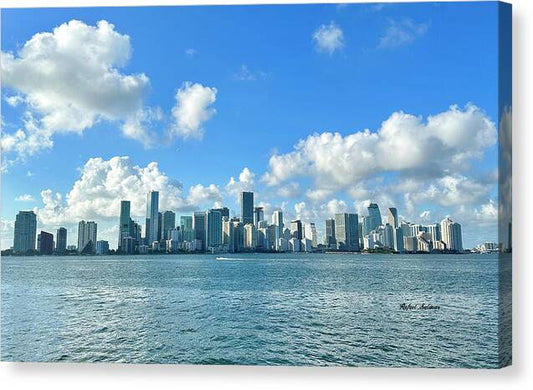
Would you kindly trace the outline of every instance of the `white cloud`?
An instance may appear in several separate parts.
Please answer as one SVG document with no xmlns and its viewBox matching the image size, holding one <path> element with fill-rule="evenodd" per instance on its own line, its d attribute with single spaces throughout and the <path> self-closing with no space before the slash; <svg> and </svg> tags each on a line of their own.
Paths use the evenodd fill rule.
<svg viewBox="0 0 533 390">
<path fill-rule="evenodd" d="M 493 200 L 489 200 L 489 202 L 482 204 L 478 207 L 474 209 L 473 216 L 474 216 L 474 220 L 478 225 L 485 226 L 495 226 L 498 222 L 498 209 L 497 204 Z"/>
<path fill-rule="evenodd" d="M 216 113 L 216 109 L 210 106 L 216 102 L 217 89 L 204 86 L 198 83 L 185 82 L 176 94 L 176 104 L 172 110 L 172 114 L 175 121 L 170 134 L 186 139 L 189 138 L 199 139 L 203 138 L 204 131 L 202 127 L 203 123 L 208 120 Z"/>
<path fill-rule="evenodd" d="M 389 24 L 384 34 L 380 39 L 378 48 L 382 49 L 395 47 L 411 43 L 416 39 L 425 35 L 429 27 L 428 23 L 417 23 L 409 19 L 406 19 L 401 21 L 389 20 Z"/>
<path fill-rule="evenodd" d="M 153 162 L 144 167 L 135 165 L 128 156 L 114 157 L 108 160 L 97 158 L 89 159 L 80 170 L 80 177 L 66 195 L 47 189 L 42 191 L 41 195 L 44 207 L 37 210 L 40 222 L 46 225 L 55 225 L 65 223 L 75 223 L 82 219 L 104 220 L 118 218 L 121 200 L 130 200 L 132 216 L 145 217 L 146 195 L 151 189 L 159 191 L 160 201 L 160 209 L 181 210 L 188 210 L 194 207 L 182 195 L 182 189 L 181 184 L 160 171 L 157 163 Z"/>
<path fill-rule="evenodd" d="M 35 202 L 35 198 L 32 195 L 28 194 L 22 194 L 24 195 L 20 195 L 15 198 L 15 201 L 20 202 Z"/>
<path fill-rule="evenodd" d="M 102 19 L 93 27 L 75 19 L 56 27 L 52 32 L 37 33 L 23 45 L 17 53 L 2 52 L 1 56 L 3 84 L 14 90 L 20 98 L 16 99 L 19 104 L 23 102 L 27 111 L 33 118 L 31 127 L 25 126 L 13 134 L 4 135 L 7 152 L 15 151 L 26 155 L 31 155 L 42 149 L 49 149 L 53 145 L 52 136 L 57 133 L 81 133 L 101 120 L 115 121 L 121 124 L 123 134 L 146 144 L 150 141 L 141 119 L 144 110 L 143 99 L 149 88 L 149 78 L 144 74 L 124 74 L 119 70 L 129 61 L 132 50 L 129 36 L 118 33 L 113 25 Z M 136 122 L 137 128 L 132 132 L 132 121 Z"/>
<path fill-rule="evenodd" d="M 189 48 L 185 50 L 185 54 L 186 56 L 191 58 L 195 56 L 196 56 L 197 52 L 198 51 L 192 48 Z"/>
<path fill-rule="evenodd" d="M 313 39 L 316 45 L 316 49 L 320 52 L 325 52 L 331 55 L 336 51 L 341 49 L 344 45 L 344 36 L 343 32 L 340 27 L 333 22 L 328 25 L 321 25 L 313 34 Z"/>
<path fill-rule="evenodd" d="M 494 145 L 496 141 L 496 130 L 494 124 L 482 110 L 473 105 L 468 105 L 463 109 L 453 105 L 447 111 L 428 117 L 426 121 L 419 117 L 396 111 L 383 123 L 377 133 L 366 130 L 357 132 L 344 136 L 339 133 L 315 133 L 299 141 L 290 153 L 272 155 L 269 162 L 269 169 L 261 180 L 272 186 L 278 186 L 287 181 L 300 177 L 308 177 L 314 180 L 314 190 L 323 190 L 336 191 L 341 190 L 356 191 L 357 185 L 367 178 L 388 172 L 400 173 L 406 177 L 426 177 L 440 178 L 447 175 L 450 170 L 462 171 L 467 169 L 470 161 L 482 157 L 485 149 Z"/>
<path fill-rule="evenodd" d="M 212 184 L 205 186 L 201 184 L 193 185 L 189 190 L 189 194 L 187 200 L 190 205 L 202 205 L 208 207 L 214 207 L 215 202 L 218 206 L 223 199 L 222 193 L 216 185 Z"/>
<path fill-rule="evenodd" d="M 288 183 L 285 183 L 278 188 L 276 192 L 278 196 L 282 197 L 283 198 L 296 198 L 301 195 L 300 194 L 300 186 L 298 182 L 292 182 Z"/>
<path fill-rule="evenodd" d="M 248 66 L 243 64 L 241 67 L 238 72 L 234 73 L 233 78 L 234 80 L 245 81 L 253 81 L 261 79 L 265 79 L 269 77 L 268 73 L 261 71 L 256 71 L 250 70 Z"/>
<path fill-rule="evenodd" d="M 251 191 L 254 189 L 255 181 L 255 175 L 249 168 L 245 167 L 239 175 L 238 180 L 233 177 L 231 177 L 229 181 L 226 185 L 226 191 L 231 195 L 238 197 L 241 192 L 246 191 Z"/>
<path fill-rule="evenodd" d="M 10 96 L 6 96 L 5 99 L 5 100 L 10 106 L 15 107 L 24 102 L 24 98 L 22 96 L 18 95 L 14 95 Z"/>
</svg>

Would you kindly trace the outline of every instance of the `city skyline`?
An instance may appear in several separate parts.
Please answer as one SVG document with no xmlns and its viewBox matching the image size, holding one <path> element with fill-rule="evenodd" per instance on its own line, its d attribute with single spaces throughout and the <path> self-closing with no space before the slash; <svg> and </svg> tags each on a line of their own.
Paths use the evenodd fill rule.
<svg viewBox="0 0 533 390">
<path fill-rule="evenodd" d="M 371 202 L 379 204 L 384 218 L 390 206 L 399 209 L 399 219 L 429 223 L 450 216 L 462 223 L 465 247 L 498 240 L 497 130 L 510 121 L 497 103 L 496 69 L 475 70 L 478 58 L 497 59 L 496 49 L 475 44 L 498 33 L 487 14 L 497 14 L 497 5 L 452 5 L 435 14 L 433 5 L 384 6 L 380 11 L 363 4 L 338 9 L 334 4 L 305 6 L 309 19 L 297 18 L 299 7 L 272 6 L 279 18 L 260 12 L 261 7 L 234 7 L 229 15 L 223 8 L 206 11 L 200 7 L 131 10 L 126 18 L 120 9 L 6 10 L 2 15 L 2 56 L 3 167 L 2 250 L 13 245 L 14 220 L 19 209 L 36 209 L 38 230 L 54 233 L 61 226 L 68 229 L 68 244 L 74 244 L 79 220 L 98 221 L 98 235 L 116 249 L 118 242 L 117 214 L 122 200 L 131 199 L 130 218 L 145 225 L 147 191 L 160 191 L 159 210 L 171 210 L 179 216 L 223 206 L 239 211 L 239 193 L 254 191 L 256 204 L 268 215 L 277 204 L 287 219 L 314 220 L 319 236 L 325 232 L 323 221 L 338 212 L 362 213 Z M 59 96 L 55 105 L 49 105 L 42 96 L 57 96 L 58 91 L 48 85 L 22 85 L 18 76 L 22 67 L 38 78 L 38 69 L 26 68 L 34 56 L 48 59 L 53 66 L 51 84 L 60 86 L 72 107 Z M 67 33 L 74 45 L 61 53 L 39 43 L 45 32 L 52 42 L 60 42 Z M 97 92 L 85 83 L 67 89 L 70 73 L 83 80 L 89 74 L 103 85 Z M 158 18 L 152 30 L 164 49 L 158 49 L 137 24 Z M 79 62 L 89 56 L 78 40 L 93 42 L 99 55 L 91 61 Z M 119 86 L 131 79 L 136 87 L 127 91 L 104 83 L 110 74 Z M 260 32 L 268 27 L 275 45 L 261 46 Z M 414 55 L 434 58 L 430 69 L 412 60 Z M 206 30 L 205 11 L 218 15 Z M 190 32 L 178 37 L 171 32 L 176 25 Z M 400 41 L 393 31 L 405 32 L 410 40 Z M 228 31 L 224 16 L 233 23 L 236 35 Z M 473 18 L 481 20 L 475 28 L 466 22 Z M 61 64 L 53 61 L 60 55 L 69 60 Z M 281 20 L 298 20 L 289 27 Z M 389 72 L 388 63 L 395 63 L 395 72 Z M 161 71 L 160 62 L 173 64 Z M 374 11 L 372 22 L 363 18 Z M 121 48 L 109 55 L 109 47 Z M 432 49 L 439 40 L 439 51 Z"/>
</svg>

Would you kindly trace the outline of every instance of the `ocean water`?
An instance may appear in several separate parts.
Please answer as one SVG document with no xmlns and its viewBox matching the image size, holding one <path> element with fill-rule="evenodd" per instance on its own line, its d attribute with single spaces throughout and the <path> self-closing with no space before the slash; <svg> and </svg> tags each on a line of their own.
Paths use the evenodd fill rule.
<svg viewBox="0 0 533 390">
<path fill-rule="evenodd" d="M 511 261 L 499 260 L 497 255 L 426 255 L 236 254 L 219 261 L 212 255 L 69 257 L 3 257 L 1 264 L 1 358 L 6 361 L 51 361 L 264 365 L 347 365 L 352 366 L 497 367 L 510 362 L 510 351 L 506 347 L 511 331 L 499 332 L 498 313 L 510 319 L 510 303 L 499 301 L 498 294 L 510 290 Z M 421 304 L 432 305 L 433 309 L 420 309 Z"/>
</svg>

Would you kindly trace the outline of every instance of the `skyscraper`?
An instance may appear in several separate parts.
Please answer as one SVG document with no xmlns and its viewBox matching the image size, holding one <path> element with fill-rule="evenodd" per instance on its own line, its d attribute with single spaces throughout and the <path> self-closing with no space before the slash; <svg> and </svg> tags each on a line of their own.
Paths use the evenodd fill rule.
<svg viewBox="0 0 533 390">
<path fill-rule="evenodd" d="M 67 242 L 67 229 L 63 227 L 59 227 L 61 228 L 57 229 L 56 236 L 56 251 L 58 254 L 62 254 L 66 252 Z"/>
<path fill-rule="evenodd" d="M 382 221 L 380 212 L 379 207 L 376 203 L 371 203 L 368 207 L 368 216 L 369 218 L 367 224 L 367 228 L 369 232 L 375 229 L 381 225 Z"/>
<path fill-rule="evenodd" d="M 158 210 L 159 204 L 159 191 L 151 191 L 147 194 L 146 217 L 146 244 L 150 246 L 153 242 L 158 240 L 159 232 L 159 220 L 158 216 L 159 214 Z"/>
<path fill-rule="evenodd" d="M 295 220 L 291 221 L 291 231 L 292 237 L 298 239 L 296 240 L 301 240 L 303 237 L 303 229 L 301 220 Z"/>
<path fill-rule="evenodd" d="M 30 251 L 34 251 L 36 246 L 36 229 L 37 225 L 36 218 L 36 214 L 32 211 L 20 211 L 16 217 L 14 228 L 14 240 L 13 251 L 16 253 L 24 253 Z"/>
<path fill-rule="evenodd" d="M 213 208 L 212 210 L 220 212 L 223 219 L 225 217 L 229 219 L 230 214 L 229 209 L 228 207 L 221 207 L 219 208 Z"/>
<path fill-rule="evenodd" d="M 453 222 L 450 218 L 446 218 L 441 221 L 441 231 L 442 241 L 446 244 L 446 248 L 451 251 L 463 251 L 462 242 L 462 231 L 461 226 L 458 222 Z"/>
<path fill-rule="evenodd" d="M 325 238 L 324 242 L 325 246 L 329 249 L 336 249 L 337 245 L 335 235 L 335 220 L 333 219 L 327 219 L 326 221 Z"/>
<path fill-rule="evenodd" d="M 206 249 L 205 245 L 206 245 L 205 241 L 206 237 L 206 220 L 205 222 L 206 217 L 205 212 L 194 212 L 193 217 L 193 227 L 195 234 L 195 240 L 200 240 L 202 243 L 202 247 L 197 249 Z"/>
<path fill-rule="evenodd" d="M 38 236 L 38 252 L 41 254 L 46 255 L 50 255 L 53 253 L 54 245 L 53 234 L 43 231 L 42 230 Z"/>
<path fill-rule="evenodd" d="M 130 201 L 122 200 L 120 206 L 119 229 L 118 246 L 118 250 L 121 251 L 122 242 L 124 238 L 132 236 L 132 222 L 130 213 L 130 209 L 131 205 Z"/>
<path fill-rule="evenodd" d="M 260 206 L 256 206 L 258 207 L 254 207 L 254 222 L 253 220 L 254 225 L 258 226 L 259 222 L 264 220 L 264 208 Z"/>
<path fill-rule="evenodd" d="M 97 226 L 96 222 L 92 221 L 85 221 L 83 220 L 79 222 L 78 229 L 78 252 L 85 254 L 94 254 L 96 249 L 97 233 Z"/>
<path fill-rule="evenodd" d="M 196 239 L 195 233 L 193 227 L 193 217 L 191 216 L 181 216 L 180 219 L 180 227 L 183 241 L 191 242 Z"/>
<path fill-rule="evenodd" d="M 349 213 L 341 213 L 339 214 L 335 214 L 335 236 L 337 243 L 337 247 L 339 250 L 354 251 L 359 251 L 358 222 L 358 215 Z"/>
<path fill-rule="evenodd" d="M 275 227 L 275 235 L 272 239 L 274 240 L 275 244 L 275 249 L 279 251 L 280 249 L 279 244 L 280 246 L 279 241 L 283 236 L 283 230 L 284 226 L 283 219 L 283 213 L 281 210 L 277 210 L 273 212 L 272 219 L 272 223 Z"/>
<path fill-rule="evenodd" d="M 390 208 L 389 209 L 388 222 L 393 228 L 397 228 L 399 225 L 397 209 L 392 207 Z"/>
<path fill-rule="evenodd" d="M 245 226 L 247 223 L 254 223 L 254 215 L 253 217 L 254 209 L 254 192 L 241 192 L 240 200 L 241 208 L 241 220 Z"/>
<path fill-rule="evenodd" d="M 216 210 L 210 210 L 205 213 L 205 228 L 206 234 L 205 241 L 206 245 L 205 249 L 207 250 L 219 248 L 222 244 L 222 217 L 220 211 Z"/>
<path fill-rule="evenodd" d="M 162 240 L 166 240 L 170 239 L 170 235 L 169 231 L 175 228 L 176 226 L 176 216 L 174 212 L 170 211 L 166 211 L 163 213 L 162 220 Z"/>
</svg>

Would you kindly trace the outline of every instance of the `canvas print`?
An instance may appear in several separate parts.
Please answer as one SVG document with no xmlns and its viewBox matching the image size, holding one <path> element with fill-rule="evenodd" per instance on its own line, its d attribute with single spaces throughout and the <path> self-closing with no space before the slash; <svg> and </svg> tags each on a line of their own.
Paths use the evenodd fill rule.
<svg viewBox="0 0 533 390">
<path fill-rule="evenodd" d="M 511 5 L 500 2 L 429 2 L 424 3 L 52 8 L 1 9 L 1 160 L 2 174 L 1 249 L 1 360 L 18 362 L 94 362 L 171 364 L 500 368 L 511 364 L 512 184 Z"/>
</svg>

